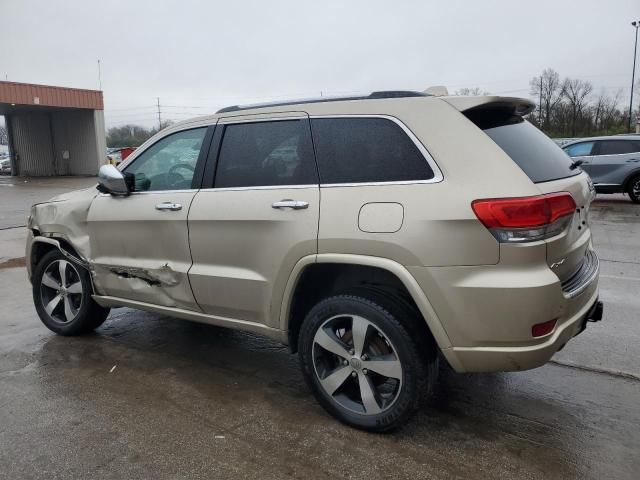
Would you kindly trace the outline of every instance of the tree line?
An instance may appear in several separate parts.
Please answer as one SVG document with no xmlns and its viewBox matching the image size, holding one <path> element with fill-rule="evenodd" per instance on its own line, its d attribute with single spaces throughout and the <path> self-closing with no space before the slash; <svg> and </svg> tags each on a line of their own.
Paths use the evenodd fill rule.
<svg viewBox="0 0 640 480">
<path fill-rule="evenodd" d="M 623 97 L 621 89 L 611 96 L 604 89 L 599 93 L 594 93 L 594 86 L 589 82 L 581 79 L 568 77 L 562 78 L 553 68 L 543 70 L 542 74 L 531 79 L 530 84 L 530 93 L 536 103 L 536 108 L 527 118 L 551 137 L 577 137 L 625 133 L 628 131 L 629 107 L 622 106 L 622 102 L 628 102 L 628 97 Z M 635 122 L 640 116 L 640 108 L 636 107 L 631 114 L 631 128 L 635 132 Z"/>
<path fill-rule="evenodd" d="M 106 135 L 107 146 L 111 148 L 132 147 L 138 147 L 148 139 L 159 131 L 174 123 L 170 120 L 162 121 L 161 128 L 156 127 L 148 128 L 139 125 L 131 124 L 109 128 Z"/>
</svg>

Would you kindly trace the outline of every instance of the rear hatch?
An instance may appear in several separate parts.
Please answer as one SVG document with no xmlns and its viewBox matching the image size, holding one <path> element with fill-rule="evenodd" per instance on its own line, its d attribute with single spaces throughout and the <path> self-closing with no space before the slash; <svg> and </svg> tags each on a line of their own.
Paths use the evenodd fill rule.
<svg viewBox="0 0 640 480">
<path fill-rule="evenodd" d="M 584 271 L 597 261 L 590 251 L 589 206 L 595 195 L 591 181 L 585 173 L 572 165 L 572 160 L 547 136 L 522 118 L 533 109 L 533 104 L 524 99 L 497 97 L 463 97 L 459 99 L 449 97 L 447 101 L 462 111 L 464 115 L 485 132 L 525 173 L 543 194 L 562 192 L 570 193 L 576 205 L 575 211 L 569 220 L 567 227 L 559 234 L 545 240 L 547 252 L 547 263 L 561 280 L 564 291 L 570 291 L 578 276 L 583 277 Z"/>
</svg>

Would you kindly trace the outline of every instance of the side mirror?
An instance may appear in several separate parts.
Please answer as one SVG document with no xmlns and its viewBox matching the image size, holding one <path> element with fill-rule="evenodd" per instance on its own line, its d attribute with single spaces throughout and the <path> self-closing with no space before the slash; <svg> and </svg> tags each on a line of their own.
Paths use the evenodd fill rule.
<svg viewBox="0 0 640 480">
<path fill-rule="evenodd" d="M 114 165 L 104 165 L 100 167 L 98 175 L 98 190 L 104 193 L 120 196 L 125 196 L 129 195 L 130 191 L 123 175 Z"/>
</svg>

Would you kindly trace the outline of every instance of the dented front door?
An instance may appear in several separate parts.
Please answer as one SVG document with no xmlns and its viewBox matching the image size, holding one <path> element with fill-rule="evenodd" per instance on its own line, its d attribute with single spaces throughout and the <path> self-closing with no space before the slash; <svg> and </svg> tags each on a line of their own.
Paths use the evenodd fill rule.
<svg viewBox="0 0 640 480">
<path fill-rule="evenodd" d="M 207 128 L 202 127 L 169 134 L 141 152 L 122 170 L 135 175 L 135 191 L 125 198 L 102 193 L 97 196 L 90 207 L 88 222 L 95 288 L 100 294 L 149 304 L 198 310 L 189 283 L 187 275 L 191 262 L 187 224 L 187 215 L 200 181 L 195 178 L 202 146 Z"/>
<path fill-rule="evenodd" d="M 89 226 L 91 250 L 93 256 L 94 280 L 97 291 L 106 295 L 158 305 L 194 309 L 194 302 L 187 276 L 191 263 L 186 219 L 190 204 L 195 194 L 195 190 L 180 192 L 160 192 L 133 194 L 127 198 L 101 194 L 93 201 L 89 214 Z M 157 209 L 159 205 L 180 205 L 172 210 Z"/>
</svg>

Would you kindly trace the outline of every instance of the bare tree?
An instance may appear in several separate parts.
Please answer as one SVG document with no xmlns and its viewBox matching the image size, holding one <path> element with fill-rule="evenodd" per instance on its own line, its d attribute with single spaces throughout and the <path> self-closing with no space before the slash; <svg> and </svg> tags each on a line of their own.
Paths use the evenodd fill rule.
<svg viewBox="0 0 640 480">
<path fill-rule="evenodd" d="M 606 130 L 612 127 L 616 120 L 618 112 L 618 107 L 622 91 L 619 89 L 613 97 L 608 96 L 603 89 L 597 99 L 592 109 L 593 125 L 596 130 Z"/>
<path fill-rule="evenodd" d="M 531 90 L 531 95 L 535 97 L 539 101 L 538 118 L 538 122 L 542 127 L 547 128 L 550 126 L 552 113 L 556 106 L 561 102 L 563 93 L 563 86 L 558 73 L 554 70 L 550 68 L 544 70 L 540 76 L 532 78 L 530 82 Z"/>
<path fill-rule="evenodd" d="M 0 145 L 4 145 L 8 144 L 8 134 L 6 126 L 2 125 L 0 125 Z"/>
<path fill-rule="evenodd" d="M 484 91 L 477 87 L 473 88 L 462 88 L 458 90 L 455 91 L 454 95 L 465 96 L 475 96 L 490 95 L 490 93 L 486 91 Z"/>
<path fill-rule="evenodd" d="M 570 112 L 571 135 L 576 136 L 578 118 L 581 116 L 587 104 L 589 95 L 594 88 L 590 82 L 577 79 L 565 78 L 562 89 L 564 98 L 566 98 Z"/>
</svg>

